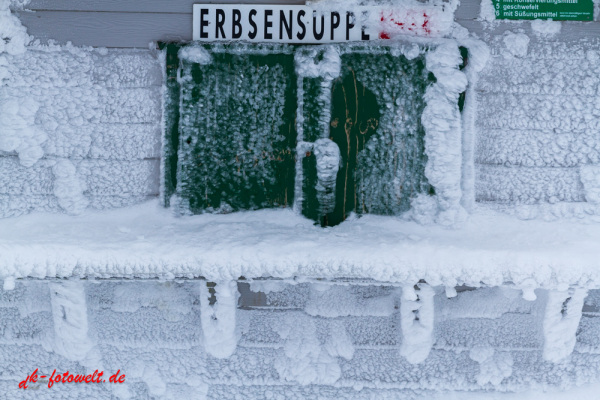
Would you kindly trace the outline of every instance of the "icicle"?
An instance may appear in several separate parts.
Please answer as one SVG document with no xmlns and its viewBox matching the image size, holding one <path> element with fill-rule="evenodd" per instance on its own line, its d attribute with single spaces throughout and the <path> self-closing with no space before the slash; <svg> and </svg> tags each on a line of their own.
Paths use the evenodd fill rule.
<svg viewBox="0 0 600 400">
<path fill-rule="evenodd" d="M 81 364 L 93 369 L 102 369 L 99 354 L 95 351 L 91 351 L 94 347 L 94 343 L 89 339 L 88 332 L 87 305 L 84 284 L 80 281 L 67 281 L 63 282 L 50 284 L 51 300 L 51 304 L 53 317 L 55 338 L 54 343 L 54 351 L 59 354 L 70 360 L 80 362 Z"/>
<path fill-rule="evenodd" d="M 452 298 L 457 296 L 457 292 L 455 287 L 453 286 L 446 286 L 445 289 L 445 293 L 447 298 Z"/>
<path fill-rule="evenodd" d="M 317 165 L 317 171 L 318 181 L 316 186 L 317 196 L 320 206 L 320 213 L 323 215 L 334 211 L 335 207 L 336 183 L 337 175 L 340 164 L 340 150 L 336 143 L 329 139 L 318 139 L 314 144 L 314 153 L 316 157 Z"/>
<path fill-rule="evenodd" d="M 437 81 L 427 88 L 425 96 L 426 106 L 422 113 L 421 120 L 425 129 L 425 145 L 427 160 L 425 174 L 430 184 L 435 188 L 437 204 L 437 211 L 436 222 L 445 225 L 451 225 L 462 220 L 465 216 L 465 212 L 460 203 L 462 196 L 461 179 L 462 169 L 462 120 L 458 105 L 459 94 L 465 90 L 468 82 L 465 74 L 459 70 L 458 66 L 462 61 L 458 47 L 454 44 L 448 42 L 427 53 L 426 58 L 427 69 L 435 75 Z"/>
<path fill-rule="evenodd" d="M 201 321 L 204 338 L 204 346 L 207 353 L 217 358 L 227 358 L 231 356 L 236 349 L 238 340 L 238 333 L 236 330 L 236 313 L 239 295 L 236 281 L 225 281 L 216 283 L 215 290 L 216 303 L 210 304 L 211 295 L 206 284 L 201 282 L 200 291 L 201 313 Z"/>
<path fill-rule="evenodd" d="M 400 350 L 401 355 L 405 357 L 410 364 L 417 364 L 423 362 L 429 355 L 433 342 L 434 306 L 433 298 L 435 294 L 434 290 L 427 284 L 418 284 L 418 290 L 416 291 L 410 287 L 403 287 L 402 302 L 401 300 L 400 311 L 402 336 L 402 344 Z"/>
<path fill-rule="evenodd" d="M 587 294 L 587 290 L 581 289 L 573 289 L 566 291 L 549 291 L 543 323 L 544 340 L 543 359 L 556 363 L 561 361 L 568 357 L 572 352 L 576 343 L 576 334 L 582 314 L 584 300 Z"/>
<path fill-rule="evenodd" d="M 522 296 L 524 300 L 529 301 L 535 301 L 537 298 L 535 291 L 537 284 L 534 279 L 526 279 L 526 280 L 522 282 L 519 286 L 522 291 Z"/>
</svg>

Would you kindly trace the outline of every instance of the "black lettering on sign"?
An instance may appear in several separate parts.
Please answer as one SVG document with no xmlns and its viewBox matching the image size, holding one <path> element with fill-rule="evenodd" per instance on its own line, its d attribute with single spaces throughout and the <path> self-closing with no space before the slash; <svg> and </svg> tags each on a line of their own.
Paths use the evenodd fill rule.
<svg viewBox="0 0 600 400">
<path fill-rule="evenodd" d="M 334 11 L 334 12 L 331 13 L 331 40 L 334 40 L 334 33 L 335 29 L 339 27 L 340 23 L 340 17 L 339 13 Z"/>
<path fill-rule="evenodd" d="M 208 32 L 204 32 L 204 27 L 208 26 L 209 22 L 205 20 L 205 16 L 207 16 L 210 10 L 206 9 L 201 9 L 200 14 L 200 38 L 208 38 Z"/>
<path fill-rule="evenodd" d="M 222 38 L 226 38 L 223 27 L 225 20 L 225 11 L 222 9 L 216 9 L 216 17 L 215 34 L 215 38 L 219 38 L 219 32 L 221 32 Z"/>
<path fill-rule="evenodd" d="M 248 33 L 248 37 L 251 39 L 253 39 L 256 37 L 257 33 L 257 26 L 253 19 L 254 15 L 255 17 L 257 13 L 256 9 L 252 9 L 249 14 L 249 22 L 250 24 L 253 28 L 253 30 Z"/>
<path fill-rule="evenodd" d="M 347 12 L 346 15 L 346 40 L 350 40 L 350 31 L 355 25 L 355 20 L 354 13 L 352 12 Z"/>
<path fill-rule="evenodd" d="M 320 32 L 317 32 L 317 12 L 313 10 L 313 31 L 314 37 L 316 40 L 320 40 L 323 38 L 324 32 L 324 22 L 325 18 L 324 14 L 321 14 L 321 28 Z"/>
<path fill-rule="evenodd" d="M 264 21 L 264 39 L 272 39 L 272 35 L 269 31 L 269 28 L 271 28 L 273 24 L 271 20 L 268 19 L 273 15 L 273 10 L 265 10 Z"/>
<path fill-rule="evenodd" d="M 242 34 L 241 15 L 241 11 L 238 9 L 233 9 L 232 12 L 232 38 L 234 39 L 238 39 L 240 38 Z M 237 27 L 237 31 L 236 33 L 236 29 Z"/>
<path fill-rule="evenodd" d="M 368 28 L 364 25 L 362 25 L 361 34 L 361 40 L 370 40 L 370 35 L 365 33 L 365 29 Z M 364 10 L 363 15 L 363 20 L 367 20 L 368 16 L 368 12 Z"/>
<path fill-rule="evenodd" d="M 292 31 L 293 17 L 293 13 L 291 9 L 289 12 L 289 25 L 287 20 L 286 19 L 285 13 L 282 9 L 280 12 L 279 37 L 279 40 L 283 39 L 283 31 L 284 25 L 289 40 L 293 39 L 292 38 Z"/>
<path fill-rule="evenodd" d="M 301 32 L 297 32 L 297 38 L 300 40 L 304 39 L 304 38 L 306 34 L 306 27 L 302 19 L 306 14 L 304 10 L 301 10 L 298 12 L 297 19 L 298 24 L 301 28 Z"/>
</svg>

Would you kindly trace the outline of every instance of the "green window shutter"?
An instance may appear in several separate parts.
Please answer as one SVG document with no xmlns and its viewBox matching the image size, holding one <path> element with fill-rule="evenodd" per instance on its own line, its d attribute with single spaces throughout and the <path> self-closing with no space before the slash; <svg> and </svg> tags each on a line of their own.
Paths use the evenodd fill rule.
<svg viewBox="0 0 600 400">
<path fill-rule="evenodd" d="M 295 127 L 296 99 L 296 80 L 292 54 L 269 52 L 265 54 L 246 54 L 216 46 L 211 53 L 212 61 L 203 65 L 182 59 L 180 69 L 179 148 L 177 178 L 177 191 L 181 212 L 200 213 L 206 211 L 219 211 L 223 212 L 285 206 L 292 205 L 294 193 L 296 132 Z"/>
<path fill-rule="evenodd" d="M 300 161 L 302 180 L 300 184 L 303 214 L 325 226 L 338 225 L 353 212 L 396 215 L 408 210 L 411 199 L 419 193 L 434 193 L 424 174 L 427 159 L 424 150 L 424 129 L 421 123 L 425 91 L 435 78 L 426 70 L 422 56 L 409 60 L 387 48 L 362 48 L 341 46 L 341 72 L 338 78 L 327 82 L 321 77 L 297 77 L 293 53 L 305 51 L 306 47 L 214 45 L 203 47 L 210 56 L 210 62 L 199 62 L 191 57 L 176 59 L 176 51 L 181 46 L 168 45 L 167 50 L 167 113 L 165 139 L 165 195 L 176 193 L 180 213 L 224 212 L 293 205 L 296 174 L 296 160 Z M 317 175 L 319 145 L 331 150 L 329 138 L 340 150 L 340 164 L 335 181 L 323 186 Z M 297 122 L 302 130 L 302 141 L 313 147 L 297 155 Z M 174 60 L 173 53 L 176 60 L 178 79 L 172 80 Z"/>
<path fill-rule="evenodd" d="M 432 193 L 433 189 L 428 183 L 424 173 L 425 165 L 427 160 L 424 149 L 424 129 L 421 123 L 421 115 L 425 106 L 424 95 L 428 85 L 435 81 L 425 68 L 424 57 L 408 60 L 402 55 L 393 55 L 389 49 L 380 48 L 375 52 L 365 49 L 357 49 L 341 55 L 341 76 L 334 80 L 331 91 L 331 118 L 328 136 L 339 146 L 341 159 L 335 187 L 335 210 L 323 213 L 316 189 L 317 175 L 316 159 L 312 154 L 303 160 L 303 214 L 325 226 L 332 226 L 341 223 L 353 212 L 357 214 L 373 213 L 383 215 L 397 215 L 410 209 L 410 199 L 420 193 Z M 319 91 L 307 84 L 304 79 L 305 103 L 313 104 L 318 97 Z M 316 135 L 306 135 L 307 129 L 305 125 L 305 141 L 316 140 Z"/>
</svg>

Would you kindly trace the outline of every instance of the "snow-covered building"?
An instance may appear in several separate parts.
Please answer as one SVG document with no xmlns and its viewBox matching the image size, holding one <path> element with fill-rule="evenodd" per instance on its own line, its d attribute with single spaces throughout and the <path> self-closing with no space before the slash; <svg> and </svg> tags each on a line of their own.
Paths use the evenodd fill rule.
<svg viewBox="0 0 600 400">
<path fill-rule="evenodd" d="M 596 399 L 600 381 L 600 27 L 597 2 L 582 0 L 563 2 L 491 0 L 288 1 L 280 0 L 212 5 L 188 0 L 166 1 L 0 0 L 0 280 L 0 398 L 263 399 L 488 399 Z M 85 375 L 103 370 L 106 383 L 65 383 L 49 378 L 53 372 Z"/>
</svg>

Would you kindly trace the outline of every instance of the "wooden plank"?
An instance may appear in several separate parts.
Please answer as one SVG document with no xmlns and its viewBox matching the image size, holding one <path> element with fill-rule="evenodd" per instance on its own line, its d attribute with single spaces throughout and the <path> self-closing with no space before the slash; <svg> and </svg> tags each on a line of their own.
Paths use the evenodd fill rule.
<svg viewBox="0 0 600 400">
<path fill-rule="evenodd" d="M 71 160 L 76 167 L 79 179 L 86 184 L 86 196 L 117 196 L 125 199 L 136 196 L 157 195 L 159 191 L 160 160 L 156 159 L 136 160 L 130 161 L 86 159 L 82 160 Z M 20 164 L 16 156 L 0 157 L 0 194 L 33 196 L 38 195 L 53 195 L 55 177 L 52 171 L 52 167 L 56 161 L 52 159 L 42 159 L 30 168 L 24 167 Z"/>
<path fill-rule="evenodd" d="M 192 14 L 192 4 L 274 4 L 301 5 L 305 4 L 305 0 L 199 0 L 177 0 L 173 1 L 155 0 L 97 0 L 93 1 L 85 0 L 32 0 L 26 7 L 31 10 L 78 11 L 126 12 L 175 13 L 185 13 Z"/>
<path fill-rule="evenodd" d="M 579 132 L 568 131 L 562 134 L 552 130 L 545 131 L 539 130 L 484 129 L 479 132 L 476 149 L 476 162 L 480 164 L 506 165 L 536 167 L 574 167 L 590 164 L 600 164 L 600 148 L 598 148 L 598 136 L 597 131 L 592 129 Z"/>
<path fill-rule="evenodd" d="M 26 54 L 12 57 L 6 68 L 8 73 L 3 82 L 4 86 L 29 88 L 34 87 L 90 87 L 94 85 L 110 88 L 147 88 L 151 86 L 163 86 L 163 73 L 160 62 L 154 52 L 147 50 L 114 49 L 104 54 L 100 52 L 79 52 L 75 53 L 64 51 L 29 50 Z"/>
<path fill-rule="evenodd" d="M 584 190 L 579 175 L 579 168 L 554 168 L 504 167 L 506 166 L 476 164 L 476 200 L 482 202 L 495 202 L 509 204 L 535 204 L 551 202 L 585 202 Z"/>
<path fill-rule="evenodd" d="M 30 35 L 44 42 L 52 39 L 62 44 L 69 41 L 78 46 L 116 47 L 121 48 L 135 47 L 148 48 L 150 42 L 157 41 L 190 41 L 192 37 L 192 14 L 127 13 L 105 12 L 39 11 L 37 12 L 19 12 L 18 16 Z"/>
<path fill-rule="evenodd" d="M 455 20 L 474 20 L 478 18 L 480 13 L 480 8 L 481 0 L 461 0 L 460 4 L 455 12 Z"/>
</svg>

